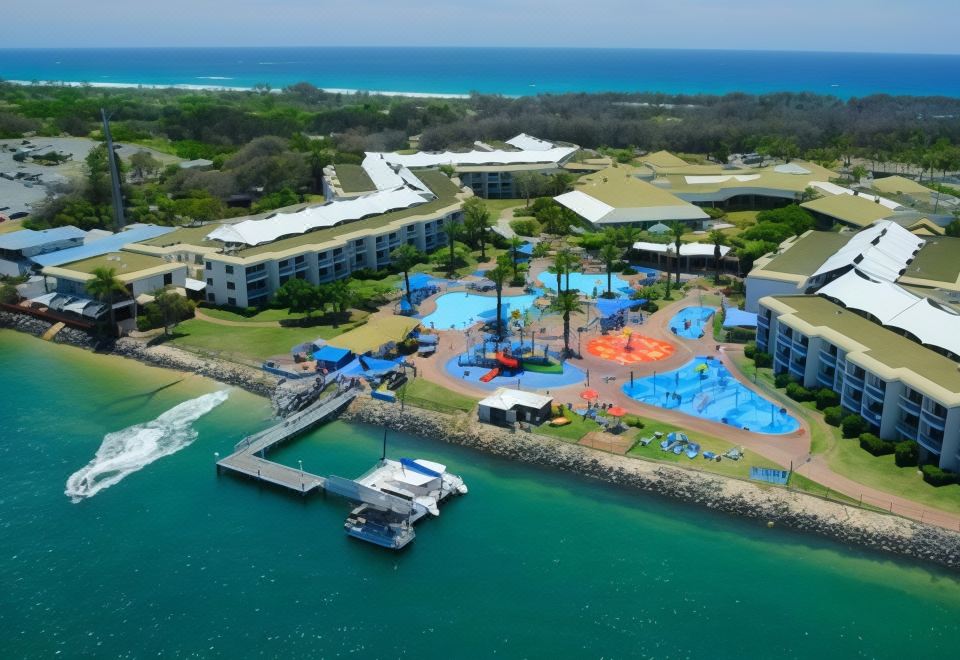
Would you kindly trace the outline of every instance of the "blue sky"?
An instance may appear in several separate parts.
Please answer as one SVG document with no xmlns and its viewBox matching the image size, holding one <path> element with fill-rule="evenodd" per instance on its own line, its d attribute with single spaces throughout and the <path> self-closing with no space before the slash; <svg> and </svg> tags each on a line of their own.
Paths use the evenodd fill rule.
<svg viewBox="0 0 960 660">
<path fill-rule="evenodd" d="M 955 0 L 496 0 L 457 2 L 450 0 L 334 0 L 163 0 L 154 3 L 131 0 L 2 0 L 3 47 L 218 46 L 287 46 L 408 45 L 633 47 L 642 48 L 716 48 L 937 53 L 960 53 L 955 27 L 960 23 L 960 4 Z"/>
</svg>

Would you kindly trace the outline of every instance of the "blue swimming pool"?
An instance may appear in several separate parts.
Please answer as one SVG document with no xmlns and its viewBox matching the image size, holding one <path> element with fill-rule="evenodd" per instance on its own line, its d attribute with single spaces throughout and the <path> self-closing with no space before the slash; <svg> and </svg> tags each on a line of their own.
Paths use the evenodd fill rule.
<svg viewBox="0 0 960 660">
<path fill-rule="evenodd" d="M 799 421 L 778 404 L 769 401 L 746 387 L 733 377 L 719 360 L 699 356 L 679 369 L 635 380 L 632 386 L 628 383 L 623 386 L 623 391 L 630 397 L 640 402 L 666 409 L 676 410 L 692 416 L 723 423 L 738 428 L 764 434 L 786 434 L 797 430 L 800 426 Z"/>
<path fill-rule="evenodd" d="M 671 320 L 669 326 L 674 334 L 685 339 L 698 339 L 711 330 L 710 321 L 715 312 L 714 308 L 708 307 L 692 306 L 681 309 Z"/>
<path fill-rule="evenodd" d="M 496 314 L 496 295 L 484 295 L 467 292 L 454 292 L 441 295 L 436 302 L 436 310 L 422 319 L 423 325 L 442 330 L 454 328 L 463 329 L 477 322 L 493 320 Z M 503 296 L 502 301 L 502 315 L 506 319 L 514 309 L 524 310 L 529 309 L 538 296 L 531 294 L 518 296 Z"/>
<path fill-rule="evenodd" d="M 576 289 L 588 296 L 592 296 L 595 289 L 598 296 L 606 291 L 607 283 L 606 273 L 571 273 L 569 277 L 569 285 L 571 289 Z M 611 290 L 618 295 L 628 294 L 633 291 L 628 282 L 615 273 L 611 277 Z M 556 275 L 544 270 L 538 277 L 541 284 L 552 291 L 556 290 Z M 562 277 L 563 286 L 566 287 L 566 276 Z"/>
</svg>

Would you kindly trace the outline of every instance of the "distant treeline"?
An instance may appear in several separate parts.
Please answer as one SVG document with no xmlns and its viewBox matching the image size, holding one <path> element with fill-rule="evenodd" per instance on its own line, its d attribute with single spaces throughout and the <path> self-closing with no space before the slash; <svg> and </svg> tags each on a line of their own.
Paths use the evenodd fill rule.
<svg viewBox="0 0 960 660">
<path fill-rule="evenodd" d="M 233 152 L 254 138 L 271 135 L 289 138 L 297 134 L 329 136 L 337 152 L 358 155 L 364 150 L 405 149 L 409 135 L 422 134 L 421 148 L 436 149 L 471 145 L 474 140 L 502 140 L 521 132 L 589 147 L 635 148 L 708 154 L 722 160 L 731 152 L 763 150 L 788 157 L 804 156 L 822 161 L 860 156 L 877 161 L 898 161 L 941 170 L 928 154 L 933 150 L 942 153 L 960 142 L 960 99 L 877 95 L 843 101 L 835 97 L 803 93 L 696 95 L 628 94 L 624 93 L 543 95 L 517 98 L 475 94 L 465 99 L 428 99 L 327 93 L 301 82 L 277 94 L 260 90 L 237 92 L 0 85 L 0 137 L 16 137 L 29 130 L 48 135 L 86 135 L 96 130 L 100 106 L 112 110 L 115 138 L 126 141 L 172 140 L 170 148 L 183 157 L 212 157 Z"/>
</svg>

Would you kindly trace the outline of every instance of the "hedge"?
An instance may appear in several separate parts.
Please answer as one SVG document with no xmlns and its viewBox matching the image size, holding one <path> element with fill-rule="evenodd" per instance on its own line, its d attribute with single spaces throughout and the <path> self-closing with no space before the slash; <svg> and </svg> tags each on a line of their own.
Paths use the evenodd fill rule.
<svg viewBox="0 0 960 660">
<path fill-rule="evenodd" d="M 798 402 L 811 401 L 814 399 L 814 393 L 797 382 L 791 382 L 786 385 L 786 395 L 790 398 Z"/>
<path fill-rule="evenodd" d="M 744 346 L 744 353 L 745 357 L 753 360 L 757 351 L 756 342 L 747 342 Z"/>
<path fill-rule="evenodd" d="M 816 403 L 816 408 L 821 411 L 827 408 L 838 406 L 840 402 L 840 398 L 839 394 L 832 390 L 827 388 L 821 388 L 816 393 L 815 399 Z"/>
<path fill-rule="evenodd" d="M 841 422 L 842 434 L 843 438 L 855 438 L 866 432 L 868 426 L 866 421 L 858 415 L 854 414 L 850 414 L 842 418 Z"/>
<path fill-rule="evenodd" d="M 895 453 L 896 447 L 895 443 L 882 440 L 872 433 L 862 433 L 859 437 L 860 447 L 875 456 L 880 456 L 889 455 Z"/>
<path fill-rule="evenodd" d="M 928 464 L 921 467 L 924 481 L 936 487 L 958 483 L 958 476 L 956 473 L 950 472 L 933 465 Z"/>
<path fill-rule="evenodd" d="M 897 443 L 895 447 L 895 462 L 897 466 L 904 467 L 917 466 L 919 459 L 919 446 L 917 442 L 908 440 Z"/>
<path fill-rule="evenodd" d="M 837 427 L 841 425 L 844 415 L 843 409 L 839 406 L 835 406 L 824 409 L 824 421 L 829 425 Z"/>
<path fill-rule="evenodd" d="M 793 377 L 788 374 L 789 373 L 784 372 L 775 375 L 774 380 L 775 387 L 780 388 L 784 388 L 792 382 L 795 382 Z"/>
<path fill-rule="evenodd" d="M 756 352 L 754 356 L 754 363 L 757 368 L 767 368 L 771 367 L 773 362 L 773 358 L 770 353 L 762 352 Z"/>
</svg>

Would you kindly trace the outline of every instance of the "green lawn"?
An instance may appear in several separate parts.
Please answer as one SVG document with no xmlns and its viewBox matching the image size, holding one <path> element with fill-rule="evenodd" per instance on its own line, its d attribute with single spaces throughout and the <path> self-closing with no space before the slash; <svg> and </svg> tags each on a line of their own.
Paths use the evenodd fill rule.
<svg viewBox="0 0 960 660">
<path fill-rule="evenodd" d="M 226 309 L 207 307 L 200 307 L 202 313 L 213 318 L 230 321 L 241 322 L 261 322 L 278 321 L 304 318 L 307 314 L 290 312 L 288 309 L 265 309 L 252 316 L 246 316 Z"/>
<path fill-rule="evenodd" d="M 364 320 L 352 320 L 339 326 L 289 327 L 244 327 L 224 326 L 197 319 L 191 319 L 178 325 L 170 342 L 179 347 L 198 353 L 249 364 L 259 364 L 265 359 L 274 355 L 287 354 L 295 345 L 318 338 L 330 339 L 363 323 Z"/>
<path fill-rule="evenodd" d="M 588 433 L 599 429 L 600 425 L 589 419 L 585 420 L 579 415 L 571 411 L 564 408 L 563 413 L 566 418 L 572 421 L 569 425 L 555 427 L 545 423 L 537 427 L 533 428 L 533 433 L 541 435 L 553 437 L 568 442 L 577 442 Z"/>
<path fill-rule="evenodd" d="M 525 360 L 523 363 L 523 368 L 528 371 L 536 373 L 540 373 L 561 374 L 563 370 L 562 364 L 551 359 L 549 364 L 545 365 L 531 362 Z"/>
<path fill-rule="evenodd" d="M 490 212 L 491 222 L 495 223 L 503 210 L 525 205 L 527 200 L 523 199 L 486 199 L 484 201 L 485 205 Z"/>
<path fill-rule="evenodd" d="M 463 395 L 421 378 L 414 378 L 402 387 L 399 394 L 403 399 L 405 404 L 440 412 L 448 412 L 460 411 L 469 413 L 475 408 L 479 399 Z"/>
</svg>

